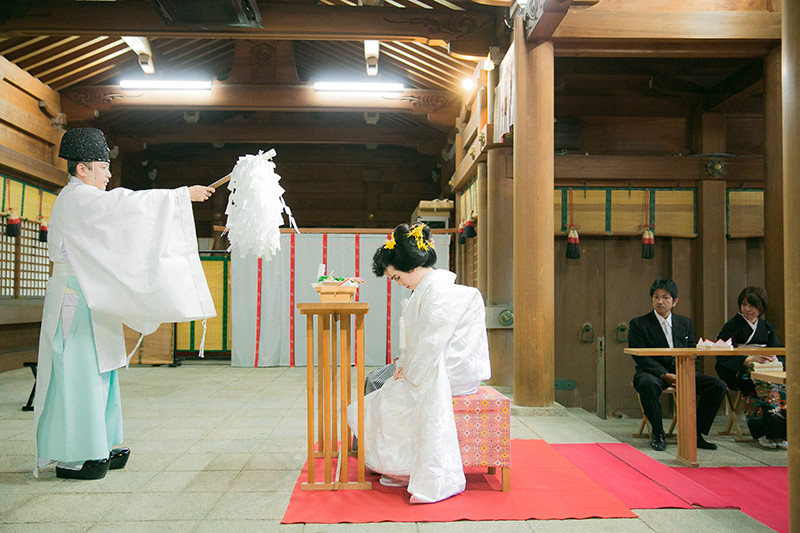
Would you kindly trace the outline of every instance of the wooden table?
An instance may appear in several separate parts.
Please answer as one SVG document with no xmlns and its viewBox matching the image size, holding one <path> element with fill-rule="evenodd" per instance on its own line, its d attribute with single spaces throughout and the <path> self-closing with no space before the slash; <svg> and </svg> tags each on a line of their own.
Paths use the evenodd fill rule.
<svg viewBox="0 0 800 533">
<path fill-rule="evenodd" d="M 364 318 L 368 311 L 368 303 L 300 303 L 296 305 L 299 312 L 306 315 L 307 367 L 308 480 L 300 485 L 302 490 L 371 489 L 371 483 L 365 480 L 364 447 L 359 445 L 357 453 L 352 451 L 352 440 L 347 418 L 347 408 L 351 401 L 351 363 L 355 361 L 357 372 L 357 399 L 358 435 L 364 434 L 364 384 L 365 374 L 364 345 Z M 352 455 L 357 456 L 357 481 L 349 481 L 348 458 Z M 316 479 L 315 458 L 324 458 L 324 474 L 321 481 Z M 314 363 L 315 359 L 315 316 L 317 325 L 316 346 L 317 378 L 316 382 L 317 398 L 315 403 Z M 355 344 L 353 344 L 352 323 L 355 318 Z M 334 458 L 338 466 L 334 471 Z"/>
<path fill-rule="evenodd" d="M 674 356 L 676 364 L 676 398 L 678 406 L 678 449 L 677 460 L 683 464 L 693 467 L 698 467 L 697 454 L 696 406 L 695 359 L 699 356 L 761 355 L 785 355 L 785 348 L 736 348 L 729 350 L 698 348 L 625 348 L 624 352 L 631 355 L 642 356 Z"/>
<path fill-rule="evenodd" d="M 750 373 L 751 379 L 764 381 L 779 384 L 786 385 L 786 371 L 754 371 Z"/>
</svg>

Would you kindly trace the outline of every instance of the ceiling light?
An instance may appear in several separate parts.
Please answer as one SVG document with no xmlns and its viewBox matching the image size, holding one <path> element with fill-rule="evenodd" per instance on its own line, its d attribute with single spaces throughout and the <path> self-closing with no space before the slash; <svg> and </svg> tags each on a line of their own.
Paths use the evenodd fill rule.
<svg viewBox="0 0 800 533">
<path fill-rule="evenodd" d="M 367 76 L 375 76 L 378 72 L 378 62 L 380 50 L 380 42 L 376 40 L 364 40 L 364 53 L 366 61 Z"/>
<path fill-rule="evenodd" d="M 475 86 L 475 83 L 473 79 L 464 79 L 462 82 L 462 86 L 464 90 L 468 91 L 472 90 Z"/>
<path fill-rule="evenodd" d="M 155 71 L 152 52 L 149 40 L 145 37 L 131 36 L 123 36 L 122 38 L 131 50 L 137 54 L 138 62 L 144 73 L 149 74 L 153 74 Z"/>
<path fill-rule="evenodd" d="M 120 80 L 120 88 L 125 89 L 141 89 L 164 90 L 211 90 L 212 84 L 211 80 L 203 81 L 175 80 Z"/>
<path fill-rule="evenodd" d="M 400 92 L 404 90 L 403 84 L 399 83 L 362 82 L 316 82 L 313 86 L 316 91 L 360 92 L 377 92 L 381 93 L 390 92 Z"/>
</svg>

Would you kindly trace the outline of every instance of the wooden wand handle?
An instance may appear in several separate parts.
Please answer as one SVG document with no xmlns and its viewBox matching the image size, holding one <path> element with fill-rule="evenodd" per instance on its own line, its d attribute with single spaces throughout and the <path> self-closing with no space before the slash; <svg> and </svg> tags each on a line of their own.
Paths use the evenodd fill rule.
<svg viewBox="0 0 800 533">
<path fill-rule="evenodd" d="M 231 174 L 229 174 L 219 179 L 208 186 L 215 189 L 231 180 Z"/>
</svg>

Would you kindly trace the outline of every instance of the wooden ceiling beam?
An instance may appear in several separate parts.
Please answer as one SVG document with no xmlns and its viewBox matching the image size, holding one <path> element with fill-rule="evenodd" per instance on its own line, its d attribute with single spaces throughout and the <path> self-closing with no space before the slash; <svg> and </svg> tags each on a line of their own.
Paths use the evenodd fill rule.
<svg viewBox="0 0 800 533">
<path fill-rule="evenodd" d="M 573 0 L 545 0 L 543 12 L 539 19 L 526 33 L 527 40 L 540 42 L 550 40 L 566 15 Z"/>
<path fill-rule="evenodd" d="M 732 157 L 688 156 L 621 156 L 599 155 L 567 155 L 554 157 L 554 171 L 556 184 L 565 184 L 569 182 L 586 183 L 600 182 L 605 183 L 639 183 L 640 176 L 647 176 L 646 180 L 653 180 L 671 183 L 679 181 L 686 186 L 693 186 L 696 180 L 711 178 L 706 170 L 707 163 L 713 159 L 722 160 L 725 164 L 725 173 L 717 180 L 738 183 L 751 183 L 764 182 L 763 158 L 759 156 L 742 158 Z"/>
<path fill-rule="evenodd" d="M 365 123 L 343 127 L 335 125 L 305 124 L 284 124 L 256 123 L 238 124 L 192 124 L 161 125 L 155 129 L 146 129 L 127 126 L 119 133 L 149 145 L 172 143 L 217 143 L 293 144 L 373 144 L 418 147 L 439 141 L 444 144 L 446 135 L 430 127 L 421 126 L 398 129 L 390 125 L 369 125 Z"/>
<path fill-rule="evenodd" d="M 108 42 L 102 46 L 88 49 L 83 53 L 78 53 L 78 49 L 71 51 L 71 53 L 64 56 L 62 60 L 49 63 L 50 67 L 44 70 L 36 70 L 31 73 L 38 78 L 50 81 L 50 75 L 61 71 L 68 70 L 82 69 L 86 67 L 87 60 L 100 58 L 106 60 L 131 51 L 124 42 L 125 41 L 108 39 Z M 110 55 L 105 53 L 110 51 Z"/>
<path fill-rule="evenodd" d="M 414 72 L 420 76 L 425 76 L 431 80 L 439 80 L 433 83 L 442 86 L 457 85 L 459 80 L 454 80 L 453 76 L 440 70 L 438 72 L 433 68 L 428 68 L 424 62 L 407 52 L 398 49 L 387 44 L 384 44 L 384 49 L 383 53 L 387 56 L 397 61 L 402 65 L 409 67 L 409 72 Z"/>
<path fill-rule="evenodd" d="M 754 95 L 763 93 L 763 62 L 754 62 L 754 63 L 740 70 L 717 84 L 709 93 L 714 96 L 708 97 L 705 103 L 705 108 L 709 111 L 716 112 L 723 111 L 735 104 Z"/>
<path fill-rule="evenodd" d="M 134 35 L 153 38 L 164 37 L 294 40 L 396 40 L 438 43 L 486 41 L 486 50 L 495 34 L 494 13 L 487 8 L 469 11 L 407 9 L 403 10 L 388 10 L 377 7 L 318 6 L 302 4 L 263 4 L 259 6 L 264 28 L 245 28 L 241 27 L 211 28 L 168 26 L 150 3 L 141 2 L 90 2 L 68 3 L 49 0 L 35 3 L 28 11 L 12 13 L 0 22 L 0 36 L 5 37 L 24 35 Z"/>
<path fill-rule="evenodd" d="M 594 9 L 575 9 L 569 10 L 553 34 L 554 41 L 565 39 L 604 39 L 619 41 L 634 39 L 648 41 L 671 40 L 707 41 L 714 40 L 768 40 L 779 41 L 781 37 L 781 12 L 753 11 L 665 11 L 659 12 L 646 8 L 647 2 L 641 2 L 644 7 L 641 11 L 617 11 Z"/>
<path fill-rule="evenodd" d="M 456 95 L 443 91 L 408 89 L 396 95 L 365 94 L 346 94 L 317 92 L 309 86 L 223 85 L 215 85 L 211 91 L 185 92 L 123 90 L 116 86 L 96 86 L 65 89 L 62 93 L 62 110 L 71 121 L 91 120 L 95 111 L 101 112 L 119 109 L 220 110 L 283 111 L 374 111 L 401 112 L 420 115 L 435 113 L 439 115 L 450 108 L 457 99 Z"/>
<path fill-rule="evenodd" d="M 447 70 L 451 70 L 455 72 L 457 77 L 470 76 L 474 70 L 474 66 L 467 67 L 463 61 L 454 58 L 445 54 L 438 54 L 431 53 L 431 47 L 417 43 L 409 43 L 398 41 L 390 43 L 404 49 L 417 56 L 427 61 L 425 62 L 433 63 Z"/>
<path fill-rule="evenodd" d="M 35 55 L 36 61 L 31 63 L 21 62 L 16 62 L 19 66 L 34 75 L 40 73 L 43 68 L 50 64 L 63 62 L 65 57 L 71 56 L 86 48 L 94 46 L 106 40 L 106 37 L 98 37 L 91 39 L 82 38 L 86 42 L 72 43 L 73 39 L 79 37 L 75 36 L 74 38 L 65 39 L 54 49 L 48 50 L 49 54 L 41 54 L 37 51 Z"/>
<path fill-rule="evenodd" d="M 28 64 L 28 60 L 34 60 L 34 58 L 41 57 L 40 54 L 53 52 L 57 54 L 57 50 L 62 49 L 79 38 L 78 36 L 74 36 L 70 37 L 60 38 L 46 46 L 34 48 L 29 52 L 27 54 L 14 58 L 15 63 L 23 68 L 28 69 L 35 68 L 37 64 Z M 2 52 L 6 55 L 6 52 Z"/>
<path fill-rule="evenodd" d="M 764 57 L 778 45 L 778 41 L 770 40 L 727 41 L 718 39 L 709 41 L 672 39 L 664 40 L 629 39 L 630 40 L 608 39 L 554 38 L 554 53 L 556 57 L 661 58 L 751 58 Z"/>
</svg>

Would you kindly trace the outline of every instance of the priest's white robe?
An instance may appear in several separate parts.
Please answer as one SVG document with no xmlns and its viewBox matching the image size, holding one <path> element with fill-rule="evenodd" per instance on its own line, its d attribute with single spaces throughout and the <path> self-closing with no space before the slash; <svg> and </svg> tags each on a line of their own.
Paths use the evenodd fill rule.
<svg viewBox="0 0 800 533">
<path fill-rule="evenodd" d="M 364 446 L 366 466 L 371 470 L 394 477 L 409 476 L 408 492 L 419 502 L 436 502 L 461 492 L 466 488 L 452 404 L 452 395 L 474 392 L 481 381 L 491 377 L 485 322 L 485 307 L 480 292 L 476 289 L 455 284 L 455 273 L 434 269 L 422 279 L 410 298 L 404 301 L 400 332 L 401 356 L 396 364 L 403 369 L 404 378 L 386 381 L 383 387 L 365 397 L 365 413 L 364 436 L 359 435 L 359 445 Z M 357 411 L 354 402 L 348 408 L 348 420 L 353 432 L 357 432 Z"/>
<path fill-rule="evenodd" d="M 38 428 L 51 378 L 54 337 L 60 321 L 67 283 L 74 276 L 90 310 L 92 330 L 97 356 L 97 370 L 101 375 L 126 365 L 126 354 L 122 323 L 145 335 L 154 332 L 161 323 L 190 321 L 214 317 L 216 313 L 199 257 L 189 189 L 132 191 L 124 188 L 102 191 L 72 177 L 56 198 L 51 215 L 48 234 L 48 253 L 55 266 L 47 285 L 40 336 L 36 393 L 34 401 L 34 429 Z"/>
</svg>

